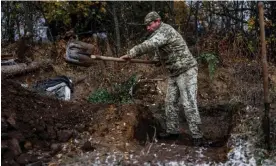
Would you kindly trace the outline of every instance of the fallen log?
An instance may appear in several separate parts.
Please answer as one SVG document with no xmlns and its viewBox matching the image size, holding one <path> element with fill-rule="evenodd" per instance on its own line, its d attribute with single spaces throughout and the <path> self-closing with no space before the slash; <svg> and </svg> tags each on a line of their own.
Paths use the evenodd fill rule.
<svg viewBox="0 0 276 166">
<path fill-rule="evenodd" d="M 7 66 L 2 66 L 1 69 L 2 78 L 12 77 L 13 76 L 25 74 L 39 69 L 42 68 L 42 69 L 45 68 L 49 67 L 51 63 L 49 62 L 51 61 L 43 61 L 41 62 L 33 62 L 27 65 L 28 64 L 23 63 L 15 65 Z"/>
</svg>

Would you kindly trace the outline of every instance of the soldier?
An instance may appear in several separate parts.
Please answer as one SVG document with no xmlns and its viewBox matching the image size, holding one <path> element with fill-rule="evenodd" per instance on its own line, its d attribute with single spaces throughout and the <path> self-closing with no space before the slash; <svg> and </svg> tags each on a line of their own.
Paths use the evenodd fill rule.
<svg viewBox="0 0 276 166">
<path fill-rule="evenodd" d="M 147 28 L 147 31 L 151 33 L 148 39 L 130 49 L 126 55 L 119 57 L 123 59 L 130 59 L 151 51 L 155 51 L 155 55 L 154 59 L 158 59 L 165 66 L 169 73 L 167 95 L 166 93 L 165 106 L 166 132 L 158 134 L 162 138 L 173 139 L 177 139 L 180 134 L 179 119 L 179 113 L 177 104 L 179 99 L 184 108 L 184 113 L 186 117 L 193 140 L 193 143 L 197 146 L 201 146 L 203 143 L 203 135 L 199 127 L 201 120 L 198 110 L 197 103 L 197 77 L 198 71 L 197 62 L 189 50 L 185 41 L 179 33 L 171 26 L 162 22 L 158 13 L 153 11 L 147 14 L 144 20 Z"/>
</svg>

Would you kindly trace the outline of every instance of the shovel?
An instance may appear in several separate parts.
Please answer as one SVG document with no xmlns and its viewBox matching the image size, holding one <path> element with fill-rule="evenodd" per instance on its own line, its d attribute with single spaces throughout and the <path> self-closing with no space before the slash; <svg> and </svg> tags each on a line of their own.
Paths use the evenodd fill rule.
<svg viewBox="0 0 276 166">
<path fill-rule="evenodd" d="M 95 55 L 91 55 L 90 58 L 92 59 L 88 60 L 92 62 L 95 60 L 111 61 L 122 62 L 138 63 L 149 64 L 155 64 L 160 61 L 149 60 L 135 59 L 127 59 L 129 60 L 114 57 L 102 56 Z"/>
<path fill-rule="evenodd" d="M 66 58 L 65 61 L 68 63 L 77 64 L 75 65 L 83 66 L 87 67 L 96 62 L 95 61 L 95 60 L 110 61 L 121 62 L 134 63 L 151 64 L 155 64 L 159 62 L 160 61 L 155 60 L 151 60 L 133 59 L 127 59 L 129 60 L 119 58 L 106 56 L 94 55 L 90 55 L 90 57 L 86 55 L 79 55 L 78 58 L 78 60 L 70 61 L 70 60 Z"/>
<path fill-rule="evenodd" d="M 95 63 L 95 60 L 110 61 L 121 62 L 136 63 L 151 64 L 155 64 L 159 62 L 159 61 L 146 60 L 138 59 L 127 59 L 127 60 L 119 58 L 113 57 L 104 56 L 96 55 L 91 55 L 94 49 L 95 49 L 93 45 L 84 42 L 78 41 L 70 41 L 67 45 L 65 57 L 64 57 L 66 62 L 68 63 L 75 64 L 81 66 L 89 66 L 94 63 Z"/>
</svg>

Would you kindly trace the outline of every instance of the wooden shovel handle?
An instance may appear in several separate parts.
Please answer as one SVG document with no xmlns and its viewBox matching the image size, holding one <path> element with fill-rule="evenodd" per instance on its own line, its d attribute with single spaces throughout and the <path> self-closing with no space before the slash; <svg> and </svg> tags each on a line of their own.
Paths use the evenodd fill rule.
<svg viewBox="0 0 276 166">
<path fill-rule="evenodd" d="M 147 60 L 137 59 L 131 59 L 127 60 L 119 58 L 113 57 L 101 56 L 95 55 L 91 55 L 90 58 L 94 60 L 99 60 L 110 61 L 123 62 L 138 63 L 150 64 L 154 64 L 158 62 L 160 61 Z"/>
</svg>

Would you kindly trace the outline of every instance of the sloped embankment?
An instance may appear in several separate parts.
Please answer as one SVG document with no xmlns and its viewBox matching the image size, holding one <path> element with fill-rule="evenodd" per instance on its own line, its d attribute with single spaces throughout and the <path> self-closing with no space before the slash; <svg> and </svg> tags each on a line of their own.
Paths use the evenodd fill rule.
<svg viewBox="0 0 276 166">
<path fill-rule="evenodd" d="M 57 149 L 52 147 L 57 143 L 66 142 L 73 138 L 77 138 L 79 134 L 85 131 L 100 137 L 104 138 L 105 134 L 114 127 L 114 120 L 119 120 L 123 118 L 121 115 L 123 108 L 118 109 L 114 106 L 110 105 L 94 105 L 86 103 L 81 103 L 65 102 L 50 98 L 25 89 L 18 84 L 10 80 L 2 80 L 2 98 L 1 102 L 2 106 L 2 114 L 1 118 L 2 130 L 2 164 L 8 163 L 13 164 L 17 163 L 22 164 L 38 161 L 38 160 L 49 161 L 56 151 Z M 118 137 L 119 130 L 129 130 L 128 128 L 118 130 L 118 133 L 112 133 L 121 141 L 128 138 L 124 136 Z M 42 151 L 49 151 L 49 155 L 40 156 L 35 152 Z M 135 123 L 135 119 L 127 118 L 130 123 Z M 132 124 L 125 124 L 126 127 L 134 125 Z M 33 155 L 29 154 L 31 150 Z"/>
</svg>

